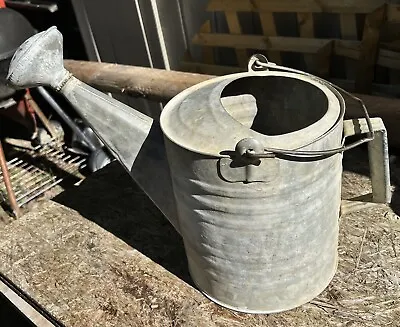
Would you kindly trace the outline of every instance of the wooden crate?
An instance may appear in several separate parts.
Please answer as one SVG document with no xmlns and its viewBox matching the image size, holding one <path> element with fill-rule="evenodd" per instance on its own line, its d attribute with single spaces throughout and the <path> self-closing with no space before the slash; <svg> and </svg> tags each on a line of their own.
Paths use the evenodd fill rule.
<svg viewBox="0 0 400 327">
<path fill-rule="evenodd" d="M 399 74 L 400 64 L 400 6 L 381 0 L 355 0 L 349 1 L 336 0 L 210 0 L 206 9 L 225 22 L 226 28 L 217 28 L 208 20 L 191 41 L 202 49 L 202 56 L 196 60 L 187 58 L 182 64 L 182 70 L 195 72 L 220 75 L 244 70 L 248 59 L 252 53 L 259 52 L 267 54 L 270 61 L 310 72 L 325 78 L 341 78 L 349 89 L 362 93 L 371 93 L 373 86 L 377 86 L 382 93 L 397 93 L 398 89 L 396 85 L 400 82 Z M 250 14 L 258 19 L 262 31 L 252 30 L 243 25 L 243 17 Z M 227 48 L 234 49 L 234 64 L 226 65 L 227 59 L 220 52 Z M 289 54 L 302 57 L 302 65 L 287 59 Z M 337 75 L 341 69 L 342 75 Z"/>
</svg>

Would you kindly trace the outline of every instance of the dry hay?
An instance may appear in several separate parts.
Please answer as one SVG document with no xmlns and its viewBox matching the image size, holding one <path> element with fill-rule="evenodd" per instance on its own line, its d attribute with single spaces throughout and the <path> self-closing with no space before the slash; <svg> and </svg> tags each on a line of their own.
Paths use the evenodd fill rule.
<svg viewBox="0 0 400 327">
<path fill-rule="evenodd" d="M 375 205 L 365 210 L 344 215 L 340 222 L 339 259 L 338 270 L 332 282 L 322 294 L 308 304 L 287 312 L 268 315 L 255 315 L 241 314 L 219 307 L 205 298 L 190 285 L 182 243 L 179 237 L 150 202 L 127 177 L 126 173 L 118 166 L 114 164 L 84 181 L 80 187 L 66 192 L 55 200 L 78 211 L 75 211 L 51 201 L 48 206 L 26 216 L 0 230 L 0 270 L 67 326 L 167 326 L 171 327 L 274 326 L 400 326 L 400 264 L 397 257 L 399 253 L 400 222 L 395 212 L 386 205 Z M 366 177 L 353 172 L 346 172 L 343 180 L 344 188 L 343 196 L 347 198 L 368 192 L 370 187 Z M 355 157 L 350 160 L 352 170 L 365 174 L 365 160 Z"/>
<path fill-rule="evenodd" d="M 328 288 L 312 303 L 327 312 L 327 319 L 331 325 L 344 326 L 357 326 L 398 326 L 400 315 L 400 264 L 398 256 L 400 249 L 399 243 L 400 239 L 400 222 L 393 220 L 394 214 L 385 208 L 378 207 L 368 209 L 361 213 L 357 212 L 345 216 L 341 219 L 340 226 L 341 231 L 339 242 L 339 264 L 337 273 Z"/>
</svg>

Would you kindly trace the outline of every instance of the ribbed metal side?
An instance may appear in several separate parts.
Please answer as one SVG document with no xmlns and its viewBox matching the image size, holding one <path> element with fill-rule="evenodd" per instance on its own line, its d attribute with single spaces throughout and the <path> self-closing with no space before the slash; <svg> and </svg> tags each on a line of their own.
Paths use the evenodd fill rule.
<svg viewBox="0 0 400 327">
<path fill-rule="evenodd" d="M 340 202 L 341 176 L 342 168 L 340 155 L 321 160 L 302 162 L 279 160 L 280 172 L 274 181 L 267 183 L 230 183 L 219 178 L 217 168 L 219 159 L 196 155 L 167 142 L 168 158 L 175 158 L 170 161 L 174 189 L 179 215 L 179 227 L 184 240 L 191 275 L 195 283 L 203 293 L 217 303 L 235 310 L 254 313 L 267 313 L 287 310 L 305 303 L 317 296 L 328 284 L 336 271 L 337 261 L 338 221 Z M 339 132 L 332 136 L 337 142 Z"/>
</svg>

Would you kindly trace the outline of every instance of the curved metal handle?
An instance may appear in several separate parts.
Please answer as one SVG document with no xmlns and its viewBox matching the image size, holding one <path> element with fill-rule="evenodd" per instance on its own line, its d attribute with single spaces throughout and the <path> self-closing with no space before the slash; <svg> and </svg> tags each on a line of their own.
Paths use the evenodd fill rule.
<svg viewBox="0 0 400 327">
<path fill-rule="evenodd" d="M 386 129 L 381 118 L 372 118 L 371 121 L 375 136 L 374 140 L 368 143 L 368 149 L 369 163 L 372 186 L 372 202 L 379 203 L 390 203 L 391 199 L 390 171 L 389 166 L 389 158 L 387 132 Z M 344 138 L 351 136 L 361 134 L 368 132 L 367 123 L 365 119 L 344 120 Z"/>
<path fill-rule="evenodd" d="M 263 71 L 271 69 L 281 71 L 291 72 L 307 76 L 328 87 L 336 89 L 338 92 L 342 92 L 356 101 L 361 105 L 368 129 L 366 133 L 366 136 L 347 145 L 343 145 L 342 147 L 318 151 L 310 151 L 292 150 L 273 148 L 265 148 L 261 153 L 247 148 L 245 155 L 250 158 L 268 158 L 277 154 L 281 155 L 314 158 L 331 156 L 352 149 L 361 144 L 374 140 L 374 132 L 371 121 L 366 106 L 362 100 L 341 88 L 325 80 L 311 74 L 294 69 L 276 65 L 276 64 L 268 62 L 267 58 L 260 54 L 255 54 L 250 59 L 248 65 L 249 71 Z"/>
</svg>

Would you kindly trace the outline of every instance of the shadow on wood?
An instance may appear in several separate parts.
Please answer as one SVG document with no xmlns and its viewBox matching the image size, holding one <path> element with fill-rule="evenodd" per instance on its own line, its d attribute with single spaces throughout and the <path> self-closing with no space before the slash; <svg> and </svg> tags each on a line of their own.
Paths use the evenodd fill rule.
<svg viewBox="0 0 400 327">
<path fill-rule="evenodd" d="M 186 257 L 182 240 L 180 236 L 173 228 L 167 220 L 118 163 L 114 162 L 86 179 L 80 186 L 69 190 L 59 195 L 53 200 L 77 211 L 88 220 L 92 221 L 113 234 L 186 282 L 192 284 L 188 271 Z"/>
<path fill-rule="evenodd" d="M 369 187 L 365 188 L 363 194 L 352 193 L 351 188 L 347 190 L 343 189 L 342 199 L 368 198 L 372 189 L 370 178 L 370 173 L 368 161 L 368 153 L 366 144 L 355 149 L 345 152 L 343 158 L 343 168 L 344 172 L 357 174 Z M 391 202 L 389 205 L 396 215 L 400 216 L 400 195 L 399 191 L 400 183 L 400 163 L 398 160 L 391 163 L 390 165 L 391 185 L 393 190 Z M 343 174 L 343 182 L 347 182 L 344 180 L 349 177 L 348 174 Z M 356 190 L 360 188 L 355 185 Z M 369 201 L 367 199 L 361 201 Z"/>
</svg>

